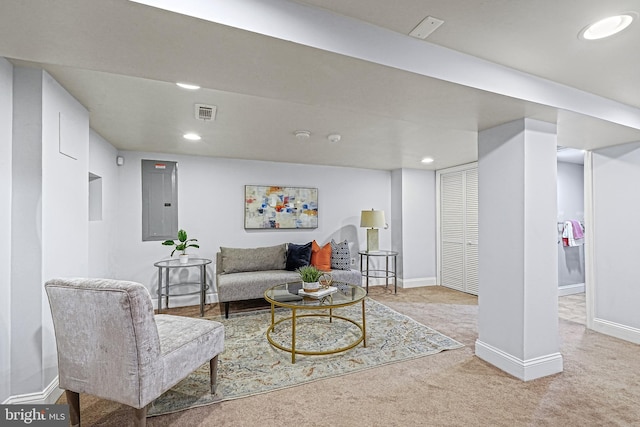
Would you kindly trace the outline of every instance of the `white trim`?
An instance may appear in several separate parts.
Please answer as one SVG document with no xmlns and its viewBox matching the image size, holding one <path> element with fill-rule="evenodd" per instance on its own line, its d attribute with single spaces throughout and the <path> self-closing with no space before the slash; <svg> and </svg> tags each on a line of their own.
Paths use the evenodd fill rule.
<svg viewBox="0 0 640 427">
<path fill-rule="evenodd" d="M 437 285 L 436 281 L 436 277 L 423 277 L 425 278 L 403 279 L 398 279 L 398 287 L 404 289 Z"/>
<path fill-rule="evenodd" d="M 4 401 L 3 404 L 54 404 L 63 393 L 63 390 L 58 388 L 59 382 L 58 376 L 56 376 L 48 386 L 41 392 L 29 393 L 15 396 L 11 396 Z"/>
<path fill-rule="evenodd" d="M 595 272 L 596 267 L 595 260 L 595 224 L 594 209 L 593 176 L 593 152 L 587 151 L 584 158 L 584 198 L 585 242 L 584 246 L 585 258 L 585 282 L 586 316 L 586 327 L 589 329 L 594 329 L 594 324 L 596 293 L 597 286 Z"/>
<path fill-rule="evenodd" d="M 640 329 L 598 318 L 594 318 L 593 321 L 592 329 L 597 332 L 618 338 L 627 341 L 637 344 L 640 344 Z"/>
<path fill-rule="evenodd" d="M 559 286 L 558 291 L 558 296 L 563 296 L 575 294 L 584 293 L 585 291 L 585 284 L 583 283 L 577 283 L 579 284 L 574 284 Z"/>
<path fill-rule="evenodd" d="M 561 353 L 552 353 L 547 355 L 525 360 L 520 359 L 497 348 L 476 339 L 475 348 L 476 356 L 495 366 L 513 376 L 524 381 L 528 381 L 558 373 L 563 371 L 563 359 Z"/>
</svg>

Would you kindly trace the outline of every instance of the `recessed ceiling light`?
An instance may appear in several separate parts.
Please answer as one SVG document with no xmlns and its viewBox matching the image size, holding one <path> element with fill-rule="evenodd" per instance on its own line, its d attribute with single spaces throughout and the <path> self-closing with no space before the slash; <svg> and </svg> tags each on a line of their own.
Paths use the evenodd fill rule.
<svg viewBox="0 0 640 427">
<path fill-rule="evenodd" d="M 638 15 L 634 12 L 629 12 L 624 14 L 608 17 L 591 24 L 583 29 L 579 34 L 579 38 L 587 40 L 595 40 L 605 38 L 611 36 L 620 32 L 627 28 Z"/>
<path fill-rule="evenodd" d="M 197 134 L 193 133 L 186 133 L 188 134 L 184 134 L 183 137 L 184 138 L 191 141 L 197 141 L 201 140 L 201 136 Z"/>
<path fill-rule="evenodd" d="M 191 90 L 195 90 L 200 89 L 200 86 L 192 84 L 178 82 L 176 85 L 184 89 Z"/>
<path fill-rule="evenodd" d="M 295 137 L 300 141 L 306 141 L 310 139 L 311 133 L 310 131 L 303 130 L 299 130 L 294 132 Z"/>
<path fill-rule="evenodd" d="M 434 162 L 434 159 L 431 157 L 426 157 L 422 159 L 421 162 L 425 164 L 429 164 Z"/>
</svg>

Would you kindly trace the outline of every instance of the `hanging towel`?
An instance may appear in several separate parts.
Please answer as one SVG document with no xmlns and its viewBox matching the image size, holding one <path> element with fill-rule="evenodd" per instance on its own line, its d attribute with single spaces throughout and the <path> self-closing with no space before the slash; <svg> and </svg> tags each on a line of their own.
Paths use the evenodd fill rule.
<svg viewBox="0 0 640 427">
<path fill-rule="evenodd" d="M 571 220 L 573 232 L 573 236 L 576 240 L 584 238 L 583 230 L 582 226 L 579 222 L 575 220 Z"/>
<path fill-rule="evenodd" d="M 574 240 L 573 235 L 573 226 L 571 222 L 572 221 L 565 221 L 564 223 L 562 237 L 563 245 L 566 246 L 572 246 L 570 240 Z"/>
<path fill-rule="evenodd" d="M 574 221 L 564 221 L 564 229 L 562 234 L 563 242 L 564 246 L 568 246 L 573 247 L 582 245 L 584 242 L 583 238 L 576 238 L 574 233 L 575 233 L 576 228 L 579 230 L 581 235 L 583 236 L 582 227 L 578 222 L 577 227 L 574 227 Z"/>
</svg>

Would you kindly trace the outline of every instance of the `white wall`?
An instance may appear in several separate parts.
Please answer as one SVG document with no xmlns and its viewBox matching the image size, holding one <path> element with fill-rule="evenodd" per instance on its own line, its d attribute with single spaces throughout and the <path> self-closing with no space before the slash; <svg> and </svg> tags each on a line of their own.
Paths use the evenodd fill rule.
<svg viewBox="0 0 640 427">
<path fill-rule="evenodd" d="M 88 111 L 47 73 L 43 71 L 42 121 L 42 283 L 54 277 L 86 277 L 88 272 L 88 172 L 89 116 Z M 57 360 L 54 331 L 47 296 L 40 282 L 39 287 L 42 291 L 42 338 L 44 379 L 43 386 L 47 386 L 57 375 Z"/>
<path fill-rule="evenodd" d="M 366 231 L 359 227 L 360 210 L 374 208 L 390 212 L 390 172 L 372 170 L 200 157 L 132 152 L 120 152 L 125 158 L 125 165 L 119 169 L 119 203 L 121 207 L 118 220 L 118 241 L 116 257 L 116 274 L 118 278 L 138 281 L 148 287 L 154 296 L 157 291 L 157 271 L 153 263 L 169 256 L 171 250 L 156 241 L 141 242 L 141 159 L 178 161 L 178 183 L 179 227 L 185 229 L 191 237 L 198 238 L 201 248 L 191 252 L 202 257 L 213 259 L 220 246 L 235 247 L 253 247 L 273 245 L 286 242 L 303 243 L 316 239 L 319 243 L 347 239 L 351 244 L 352 257 L 359 263 L 357 251 L 366 246 Z M 244 230 L 244 186 L 250 184 L 297 186 L 318 188 L 319 206 L 319 227 L 314 230 Z M 391 230 L 380 230 L 380 247 L 391 247 Z M 184 303 L 193 304 L 197 299 L 185 299 Z M 213 266 L 207 273 L 213 275 Z"/>
<path fill-rule="evenodd" d="M 45 280 L 53 277 L 79 275 L 86 275 L 88 270 L 88 190 L 89 140 L 89 112 L 47 73 L 43 71 L 43 87 L 42 172 L 43 188 L 42 207 L 43 211 L 42 226 L 43 276 Z M 65 144 L 73 146 L 73 150 L 68 150 L 69 155 L 61 153 L 60 146 Z"/>
<path fill-rule="evenodd" d="M 14 68 L 12 177 L 11 296 L 11 395 L 17 395 L 43 389 L 42 370 L 42 214 L 41 206 L 42 198 L 42 71 L 34 69 Z"/>
<path fill-rule="evenodd" d="M 640 248 L 640 222 L 637 218 L 637 214 L 640 210 L 640 194 L 635 187 L 640 180 L 640 142 L 596 150 L 592 155 L 593 209 L 593 243 L 595 264 L 594 273 L 594 281 L 592 286 L 594 303 L 593 312 L 595 330 L 635 342 L 640 344 L 640 316 L 638 316 L 638 303 L 640 299 L 640 286 L 638 286 L 638 267 Z"/>
<path fill-rule="evenodd" d="M 403 245 L 402 249 L 403 269 L 402 278 L 404 287 L 409 287 L 411 282 L 415 285 L 435 284 L 436 270 L 436 252 L 437 248 L 436 233 L 436 196 L 435 171 L 427 171 L 411 169 L 402 169 L 402 191 L 403 189 L 402 206 Z"/>
<path fill-rule="evenodd" d="M 117 220 L 118 212 L 118 167 L 116 163 L 117 150 L 92 129 L 89 135 L 89 172 L 101 177 L 102 193 L 102 211 L 101 220 L 89 221 L 88 275 L 91 277 L 112 278 L 116 277 L 116 267 L 115 254 L 118 250 L 119 237 Z"/>
<path fill-rule="evenodd" d="M 397 169 L 392 171 L 391 176 L 391 214 L 392 222 L 387 221 L 390 225 L 391 230 L 392 242 L 391 250 L 396 251 L 399 253 L 397 261 L 398 277 L 403 277 L 403 260 L 404 256 L 403 249 L 403 232 L 404 228 L 403 223 L 403 169 Z M 371 261 L 375 260 L 374 256 Z"/>
<path fill-rule="evenodd" d="M 557 186 L 558 222 L 573 220 L 584 221 L 584 165 L 564 162 L 557 162 L 557 169 L 558 182 Z M 567 247 L 563 245 L 561 237 L 562 226 L 557 224 L 559 228 L 558 239 L 558 281 L 560 287 L 568 285 L 585 283 L 584 246 Z"/>
<path fill-rule="evenodd" d="M 11 359 L 10 402 L 52 403 L 58 396 L 60 391 L 55 391 L 57 371 L 56 348 L 48 302 L 43 285 L 46 280 L 55 276 L 85 276 L 87 271 L 88 227 L 87 221 L 88 205 L 88 112 L 46 73 L 37 68 L 14 68 L 12 156 L 11 251 Z M 75 158 L 60 153 L 60 141 Z"/>
<path fill-rule="evenodd" d="M 0 207 L 0 227 L 3 231 L 4 241 L 11 241 L 11 205 L 12 169 L 11 165 L 12 151 L 13 85 L 13 66 L 6 60 L 0 57 Z M 4 402 L 10 395 L 10 380 L 11 360 L 10 356 L 11 322 L 11 247 L 6 244 L 0 246 L 0 307 L 0 402 Z"/>
<path fill-rule="evenodd" d="M 524 203 L 514 204 L 507 209 L 498 207 L 510 204 L 510 200 L 521 199 L 524 179 L 524 135 L 522 127 L 517 123 L 512 123 L 481 132 L 479 136 L 479 156 L 478 165 L 479 183 L 479 324 L 484 327 L 479 331 L 479 339 L 489 344 L 522 358 L 524 318 L 517 315 L 522 309 L 524 294 L 522 272 L 524 268 L 524 249 L 522 245 L 512 247 L 511 243 L 517 234 L 519 243 L 522 237 L 522 220 L 524 216 Z M 516 233 L 506 233 L 505 230 L 520 230 Z M 498 282 L 493 282 L 496 277 L 503 278 Z M 509 327 L 508 331 L 502 330 L 503 325 Z M 501 254 L 498 259 L 494 259 L 496 254 Z"/>
</svg>

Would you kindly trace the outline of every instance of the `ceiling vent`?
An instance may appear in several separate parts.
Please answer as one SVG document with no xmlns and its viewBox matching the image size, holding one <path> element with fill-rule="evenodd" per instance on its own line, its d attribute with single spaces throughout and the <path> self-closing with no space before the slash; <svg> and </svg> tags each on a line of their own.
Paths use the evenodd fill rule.
<svg viewBox="0 0 640 427">
<path fill-rule="evenodd" d="M 428 16 L 418 24 L 409 34 L 412 37 L 424 40 L 439 27 L 445 22 L 437 18 L 430 16 Z"/>
<path fill-rule="evenodd" d="M 216 120 L 215 119 L 217 108 L 216 106 L 203 104 L 195 104 L 195 117 L 197 120 L 210 121 Z"/>
</svg>

